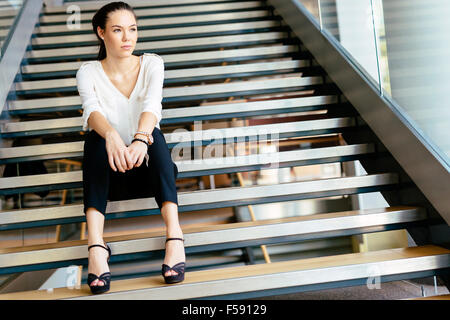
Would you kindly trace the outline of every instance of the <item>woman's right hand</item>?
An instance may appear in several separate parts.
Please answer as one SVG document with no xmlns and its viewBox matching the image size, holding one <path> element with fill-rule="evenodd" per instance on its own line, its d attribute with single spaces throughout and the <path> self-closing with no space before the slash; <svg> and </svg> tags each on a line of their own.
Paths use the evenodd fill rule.
<svg viewBox="0 0 450 320">
<path fill-rule="evenodd" d="M 116 130 L 112 130 L 107 132 L 105 136 L 106 145 L 106 149 L 110 166 L 115 171 L 119 170 L 120 172 L 125 173 L 125 171 L 133 168 L 134 164 L 133 164 L 127 147 L 123 141 L 119 134 Z"/>
</svg>

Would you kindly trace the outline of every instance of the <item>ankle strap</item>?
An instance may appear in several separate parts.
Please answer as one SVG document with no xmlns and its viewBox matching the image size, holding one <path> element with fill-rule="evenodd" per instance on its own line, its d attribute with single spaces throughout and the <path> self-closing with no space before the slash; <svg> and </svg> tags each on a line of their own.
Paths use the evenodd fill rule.
<svg viewBox="0 0 450 320">
<path fill-rule="evenodd" d="M 184 242 L 184 239 L 180 238 L 168 238 L 167 237 L 166 242 L 170 240 L 180 240 Z"/>
<path fill-rule="evenodd" d="M 90 248 L 95 247 L 101 247 L 108 251 L 109 251 L 108 248 L 102 245 L 98 244 L 96 244 L 88 246 L 88 250 L 90 250 Z"/>
</svg>

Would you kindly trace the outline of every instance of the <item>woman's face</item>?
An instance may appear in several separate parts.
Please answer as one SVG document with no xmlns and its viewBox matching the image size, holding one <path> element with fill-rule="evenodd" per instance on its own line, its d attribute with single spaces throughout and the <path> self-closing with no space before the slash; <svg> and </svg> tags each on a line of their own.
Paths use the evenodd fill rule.
<svg viewBox="0 0 450 320">
<path fill-rule="evenodd" d="M 97 30 L 99 35 L 105 41 L 106 51 L 108 56 L 124 57 L 131 56 L 136 46 L 138 36 L 137 33 L 137 24 L 134 16 L 129 10 L 118 10 L 110 13 L 104 31 L 99 26 Z"/>
</svg>

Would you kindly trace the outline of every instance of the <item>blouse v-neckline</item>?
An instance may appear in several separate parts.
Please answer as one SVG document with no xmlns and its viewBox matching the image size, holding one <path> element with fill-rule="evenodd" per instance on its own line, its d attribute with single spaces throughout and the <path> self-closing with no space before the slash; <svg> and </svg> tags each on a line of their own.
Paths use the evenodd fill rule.
<svg viewBox="0 0 450 320">
<path fill-rule="evenodd" d="M 105 77 L 110 84 L 114 89 L 115 90 L 128 101 L 130 101 L 138 85 L 143 68 L 143 55 L 141 55 L 139 59 L 140 61 L 140 63 L 138 75 L 135 85 L 129 97 L 126 97 L 114 84 L 110 79 L 104 70 L 104 69 L 100 60 L 95 60 L 98 62 L 101 72 Z"/>
</svg>

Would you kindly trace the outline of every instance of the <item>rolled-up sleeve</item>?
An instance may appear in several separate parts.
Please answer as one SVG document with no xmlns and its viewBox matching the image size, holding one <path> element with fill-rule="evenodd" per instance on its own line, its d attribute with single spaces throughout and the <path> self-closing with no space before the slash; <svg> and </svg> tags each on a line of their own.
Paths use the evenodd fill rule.
<svg viewBox="0 0 450 320">
<path fill-rule="evenodd" d="M 151 68 L 147 74 L 148 78 L 148 85 L 143 102 L 143 107 L 142 112 L 150 112 L 154 114 L 157 119 L 157 123 L 161 122 L 162 116 L 162 104 L 163 94 L 164 72 L 164 63 L 163 59 L 158 55 L 154 63 L 150 66 Z"/>
<path fill-rule="evenodd" d="M 78 91 L 82 102 L 83 113 L 82 117 L 83 127 L 83 131 L 86 131 L 88 128 L 88 121 L 89 117 L 92 112 L 97 111 L 101 113 L 106 119 L 106 115 L 99 102 L 97 96 L 94 89 L 94 83 L 91 76 L 87 65 L 82 65 L 77 72 L 76 76 L 77 86 Z"/>
</svg>

